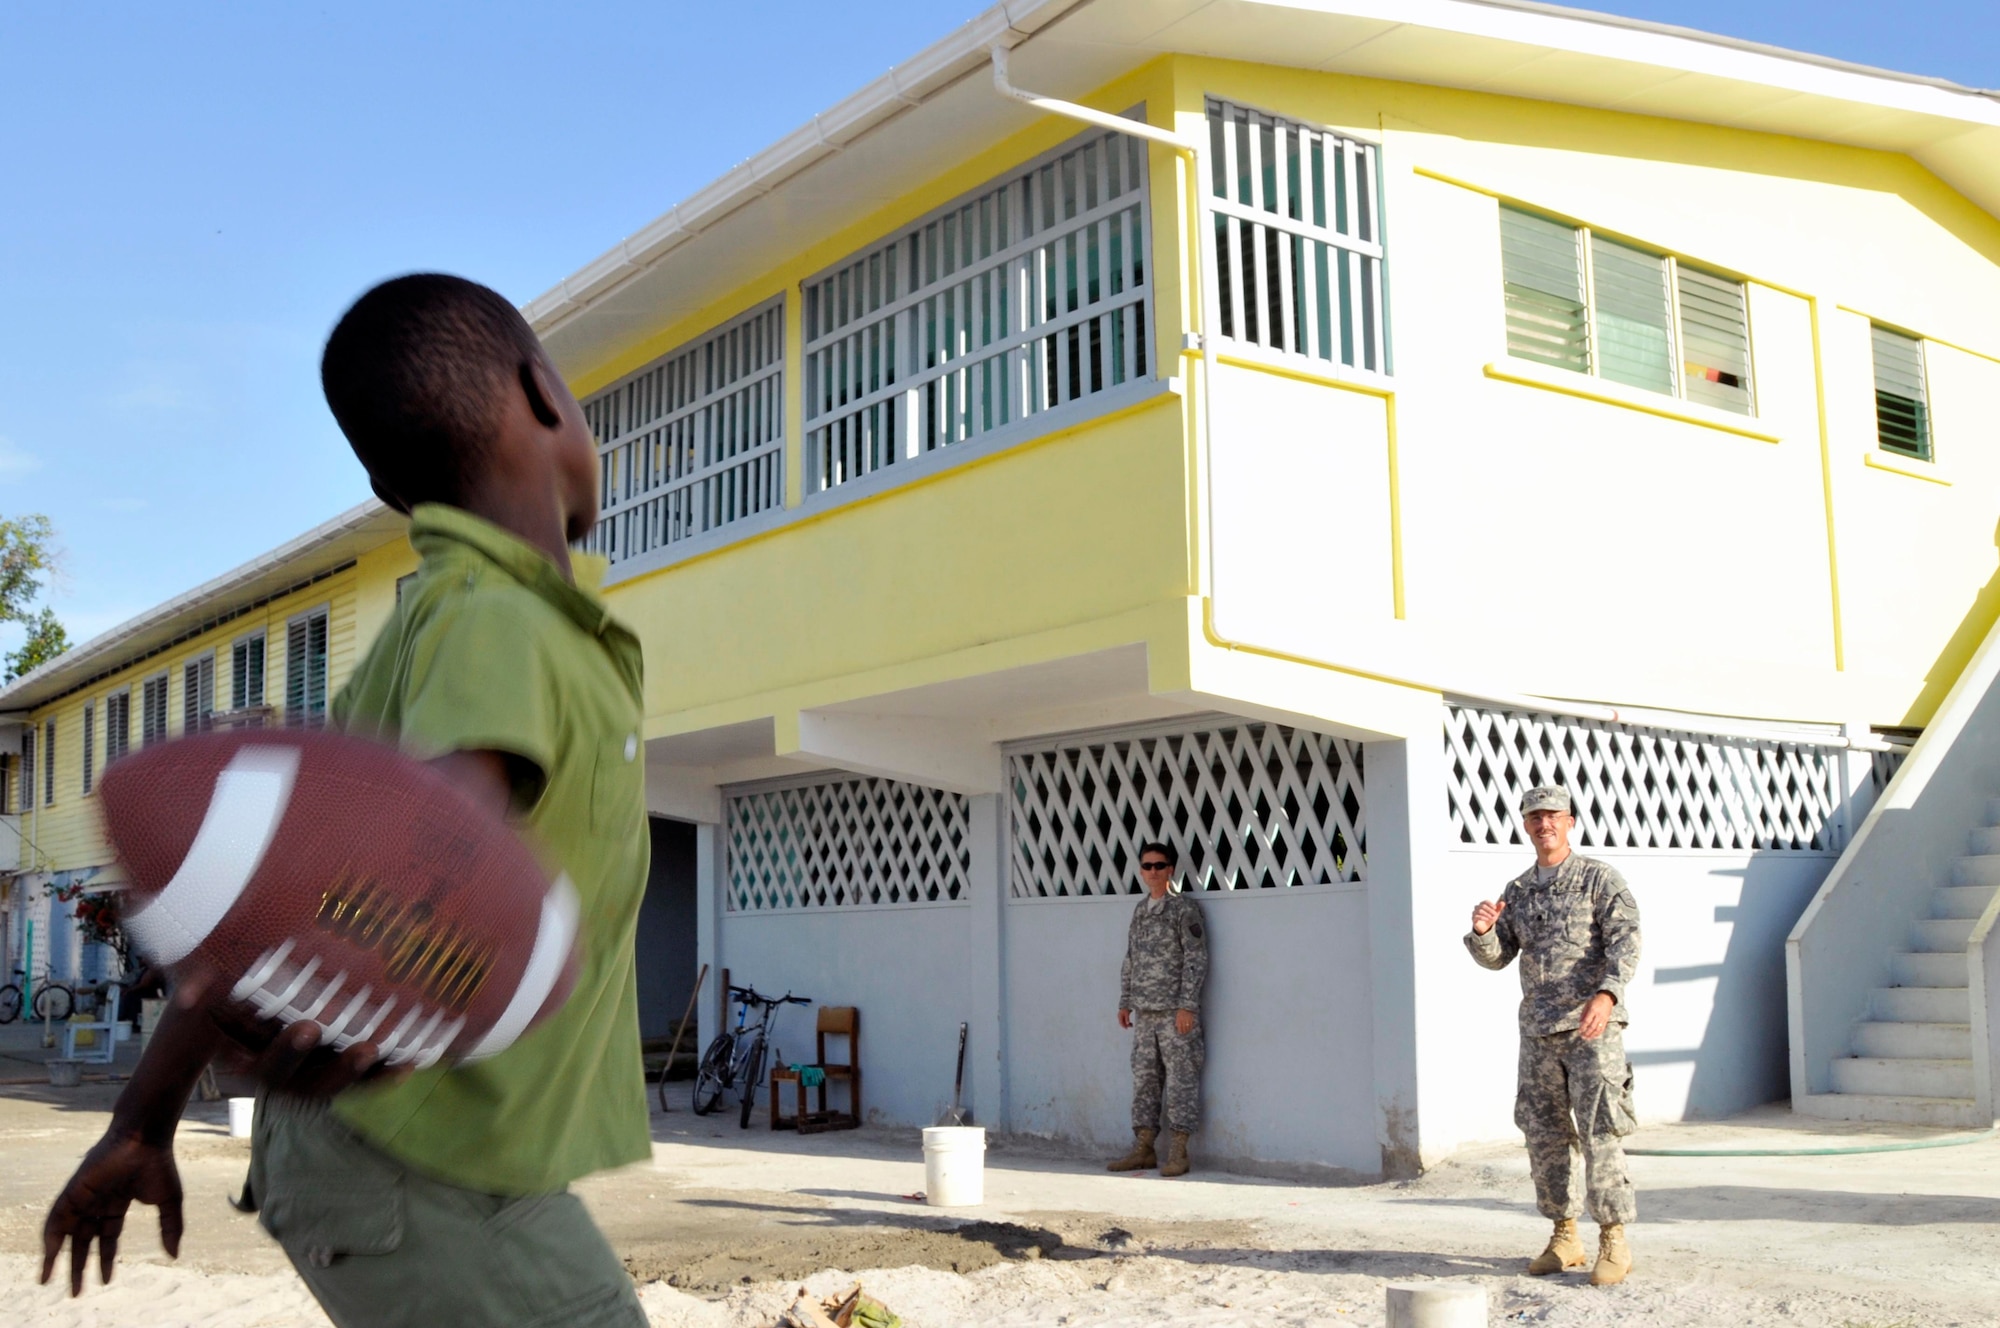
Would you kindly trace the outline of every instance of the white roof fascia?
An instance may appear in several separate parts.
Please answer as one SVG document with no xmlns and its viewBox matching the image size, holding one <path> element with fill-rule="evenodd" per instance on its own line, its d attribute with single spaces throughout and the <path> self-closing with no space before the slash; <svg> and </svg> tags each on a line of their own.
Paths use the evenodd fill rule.
<svg viewBox="0 0 2000 1328">
<path fill-rule="evenodd" d="M 2000 126 L 2000 94 L 1663 24 L 1517 0 L 1233 0 L 1237 3 L 1391 23 L 1717 78 L 1978 126 Z M 730 214 L 866 134 L 882 123 L 986 65 L 993 45 L 1013 47 L 1093 0 L 1005 0 L 734 168 L 522 307 L 537 334 L 547 335 Z M 1134 50 L 1152 45 L 1153 33 L 1133 33 Z"/>
<path fill-rule="evenodd" d="M 177 618 L 217 601 L 291 563 L 309 558 L 313 553 L 389 518 L 392 510 L 373 498 L 236 568 L 156 606 L 70 650 L 0 689 L 0 713 L 22 711 L 43 703 L 39 700 L 17 700 L 23 693 L 44 691 L 45 685 L 70 675 L 87 676 L 93 665 L 116 656 L 121 646 Z"/>
</svg>

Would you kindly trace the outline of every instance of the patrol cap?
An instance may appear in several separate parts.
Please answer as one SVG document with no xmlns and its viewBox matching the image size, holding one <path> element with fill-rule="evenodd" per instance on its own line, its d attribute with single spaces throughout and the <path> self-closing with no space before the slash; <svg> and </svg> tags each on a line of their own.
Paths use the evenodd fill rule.
<svg viewBox="0 0 2000 1328">
<path fill-rule="evenodd" d="M 1527 791 L 1523 798 L 1520 809 L 1523 816 L 1539 810 L 1554 810 L 1573 814 L 1572 800 L 1569 792 L 1564 786 L 1537 786 Z"/>
</svg>

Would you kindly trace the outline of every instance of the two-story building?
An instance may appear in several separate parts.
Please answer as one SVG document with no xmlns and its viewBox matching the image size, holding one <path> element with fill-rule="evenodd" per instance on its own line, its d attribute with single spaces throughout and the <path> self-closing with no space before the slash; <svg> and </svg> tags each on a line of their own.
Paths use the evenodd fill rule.
<svg viewBox="0 0 2000 1328">
<path fill-rule="evenodd" d="M 1112 1014 L 1139 842 L 1170 839 L 1212 919 L 1204 1157 L 1245 1167 L 1393 1173 L 1511 1128 L 1514 980 L 1475 969 L 1460 947 L 1470 908 L 1528 862 L 1513 810 L 1526 786 L 1563 781 L 1579 795 L 1582 845 L 1632 880 L 1647 934 L 1629 1036 L 1643 1117 L 1724 1114 L 1787 1095 L 1835 1114 L 1992 1112 L 1978 992 L 1934 974 L 1911 1065 L 1842 1040 L 1903 939 L 1871 919 L 1843 956 L 1835 1036 L 1788 1027 L 1786 943 L 1916 732 L 1934 720 L 1999 613 L 2000 102 L 1975 90 L 1599 15 L 1474 0 L 1008 0 L 726 174 L 526 307 L 601 439 L 607 595 L 647 648 L 646 760 L 657 843 L 688 859 L 695 917 L 678 992 L 704 960 L 736 981 L 861 1007 L 868 1106 L 879 1121 L 927 1123 L 948 1097 L 958 1023 L 971 1025 L 970 1101 L 988 1126 L 1106 1145 L 1126 1133 L 1126 1051 Z M 0 696 L 31 725 L 74 731 L 100 685 L 63 660 Z"/>
</svg>

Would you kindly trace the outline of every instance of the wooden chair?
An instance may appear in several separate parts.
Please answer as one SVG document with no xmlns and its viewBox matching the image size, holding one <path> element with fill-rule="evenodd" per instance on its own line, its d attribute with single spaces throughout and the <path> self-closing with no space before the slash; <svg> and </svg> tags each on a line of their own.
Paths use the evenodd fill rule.
<svg viewBox="0 0 2000 1328">
<path fill-rule="evenodd" d="M 821 1007 L 817 1013 L 815 1066 L 826 1076 L 813 1090 L 803 1086 L 800 1074 L 785 1066 L 774 1067 L 771 1074 L 771 1129 L 795 1128 L 802 1134 L 858 1127 L 862 1120 L 861 1083 L 858 1048 L 858 1009 L 854 1007 Z M 827 1099 L 828 1085 L 837 1082 L 845 1083 L 848 1094 L 847 1111 L 829 1110 Z M 798 1111 L 789 1117 L 780 1112 L 780 1084 L 796 1084 Z M 846 1063 L 831 1063 L 828 1059 L 828 1036 L 846 1038 Z M 807 1093 L 817 1092 L 816 1109 L 807 1110 Z"/>
</svg>

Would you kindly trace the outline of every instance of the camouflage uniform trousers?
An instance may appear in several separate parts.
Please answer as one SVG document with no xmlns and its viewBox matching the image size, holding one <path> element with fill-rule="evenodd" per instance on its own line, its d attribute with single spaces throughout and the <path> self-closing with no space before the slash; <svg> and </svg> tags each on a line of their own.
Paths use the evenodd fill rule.
<svg viewBox="0 0 2000 1328">
<path fill-rule="evenodd" d="M 1176 1012 L 1137 1010 L 1133 1011 L 1133 1045 L 1131 1059 L 1134 1086 L 1132 1120 L 1134 1129 L 1159 1130 L 1164 1097 L 1166 1129 L 1191 1133 L 1199 1127 L 1199 1078 L 1206 1054 L 1200 1021 L 1188 1035 L 1180 1035 L 1175 1028 Z"/>
<path fill-rule="evenodd" d="M 1590 1214 L 1600 1224 L 1632 1222 L 1636 1217 L 1636 1201 L 1621 1141 L 1634 1127 L 1631 1072 L 1624 1051 L 1621 1027 L 1613 1022 L 1597 1040 L 1583 1040 L 1575 1030 L 1521 1039 L 1515 1123 L 1525 1132 L 1539 1212 L 1548 1219 L 1576 1219 L 1583 1213 L 1586 1190 Z M 1582 1152 L 1583 1176 L 1578 1176 L 1577 1153 Z"/>
</svg>

